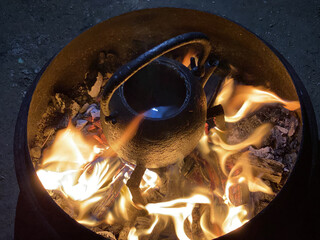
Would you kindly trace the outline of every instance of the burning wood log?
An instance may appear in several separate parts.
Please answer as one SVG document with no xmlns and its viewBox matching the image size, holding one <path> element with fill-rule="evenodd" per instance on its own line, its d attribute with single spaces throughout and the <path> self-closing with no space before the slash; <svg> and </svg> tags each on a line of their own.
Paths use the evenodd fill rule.
<svg viewBox="0 0 320 240">
<path fill-rule="evenodd" d="M 229 198 L 231 202 L 234 206 L 238 206 L 246 204 L 248 204 L 250 200 L 250 192 L 247 184 L 241 183 L 234 185 L 229 188 Z"/>
<path fill-rule="evenodd" d="M 141 191 L 139 186 L 146 169 L 145 167 L 141 165 L 137 165 L 134 170 L 130 177 L 130 178 L 127 183 L 128 188 L 129 188 L 132 195 L 132 200 L 135 205 L 135 206 L 137 209 L 141 209 L 141 206 L 139 205 L 145 206 L 146 204 L 146 199 L 142 196 Z"/>
<path fill-rule="evenodd" d="M 131 224 L 130 222 L 126 222 L 121 231 L 119 234 L 118 240 L 127 240 L 128 238 L 129 233 L 131 228 Z"/>
<path fill-rule="evenodd" d="M 231 164 L 231 167 L 235 165 L 241 154 L 247 157 L 248 157 L 251 168 L 254 176 L 258 176 L 262 178 L 263 179 L 268 180 L 277 184 L 280 184 L 282 177 L 282 176 L 284 169 L 284 164 L 275 160 L 274 160 L 258 157 L 253 153 L 254 150 L 251 151 L 250 149 L 254 149 L 250 147 L 248 151 L 241 153 L 235 154 L 229 157 L 227 164 L 227 165 Z"/>
<path fill-rule="evenodd" d="M 192 239 L 194 240 L 198 240 L 205 239 L 205 237 L 203 233 L 202 228 L 200 224 L 201 212 L 201 206 L 200 204 L 196 204 L 192 212 Z"/>
<path fill-rule="evenodd" d="M 250 162 L 252 169 L 255 173 L 255 175 L 261 175 L 261 178 L 265 179 L 278 184 L 281 182 L 282 176 L 284 169 L 284 164 L 281 164 L 283 163 L 277 161 L 264 158 L 261 158 L 257 157 L 249 152 L 248 153 L 250 154 L 248 154 Z"/>
<path fill-rule="evenodd" d="M 121 169 L 118 174 L 109 185 L 103 195 L 101 200 L 96 203 L 91 209 L 91 210 L 90 214 L 96 218 L 97 219 L 102 221 L 106 217 L 107 213 L 112 206 L 114 202 L 118 196 L 122 187 L 124 186 L 125 173 L 129 171 L 129 167 L 126 166 Z"/>
<path fill-rule="evenodd" d="M 151 226 L 153 222 L 150 216 L 138 216 L 135 221 L 134 227 L 135 226 L 137 230 L 137 231 L 142 230 L 149 229 Z M 156 226 L 152 229 L 152 232 L 144 236 L 142 236 L 138 239 L 143 240 L 154 240 L 163 239 L 159 237 L 164 227 L 163 223 L 162 222 L 158 222 Z"/>
</svg>

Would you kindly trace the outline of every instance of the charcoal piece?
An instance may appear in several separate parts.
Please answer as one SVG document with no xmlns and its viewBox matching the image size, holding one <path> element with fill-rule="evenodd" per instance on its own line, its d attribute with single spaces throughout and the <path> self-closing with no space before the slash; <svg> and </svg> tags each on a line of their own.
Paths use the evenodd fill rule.
<svg viewBox="0 0 320 240">
<path fill-rule="evenodd" d="M 55 132 L 55 127 L 51 126 L 49 126 L 45 128 L 43 134 L 43 136 L 48 137 L 54 134 Z"/>
<path fill-rule="evenodd" d="M 89 227 L 89 229 L 95 232 L 102 231 L 107 231 L 113 233 L 113 235 L 118 236 L 123 227 L 123 225 L 122 224 L 114 223 L 110 225 L 104 222 L 102 222 L 99 226 L 95 227 Z"/>
<path fill-rule="evenodd" d="M 256 176 L 261 176 L 262 179 L 266 179 L 278 184 L 279 184 L 282 178 L 283 168 L 284 170 L 284 165 L 281 163 L 277 161 L 271 160 L 272 159 L 259 158 L 254 155 L 249 153 L 248 155 L 250 163 L 254 172 Z"/>
<path fill-rule="evenodd" d="M 71 119 L 77 115 L 80 109 L 80 105 L 76 102 L 73 100 L 72 100 L 69 107 L 67 108 L 69 108 L 70 116 Z"/>
<path fill-rule="evenodd" d="M 293 136 L 296 131 L 296 129 L 298 125 L 299 124 L 298 119 L 293 116 L 291 116 L 289 125 L 288 135 L 289 137 Z"/>
<path fill-rule="evenodd" d="M 130 222 L 126 222 L 119 234 L 118 240 L 126 240 L 128 239 L 129 231 L 130 233 L 131 226 Z"/>
<path fill-rule="evenodd" d="M 275 144 L 275 148 L 279 150 L 284 148 L 286 146 L 287 142 L 287 137 L 285 136 L 284 135 L 277 127 L 278 126 L 274 127 L 271 131 L 271 135 L 270 138 L 274 139 Z"/>
<path fill-rule="evenodd" d="M 153 223 L 154 219 L 153 219 L 149 216 L 139 216 L 135 219 L 134 226 L 136 228 L 137 232 L 142 231 L 143 231 L 150 228 Z M 139 237 L 139 240 L 158 240 L 161 232 L 164 228 L 164 225 L 162 221 L 158 221 L 156 226 L 153 229 L 151 233 L 147 235 L 143 235 Z"/>
<path fill-rule="evenodd" d="M 274 152 L 272 148 L 270 147 L 263 147 L 265 148 L 256 149 L 251 146 L 250 145 L 248 150 L 252 153 L 250 154 L 252 154 L 256 156 L 256 157 L 270 159 L 274 159 Z"/>
<path fill-rule="evenodd" d="M 41 154 L 42 150 L 40 147 L 34 147 L 30 149 L 30 156 L 33 158 L 39 159 L 41 158 Z"/>
<path fill-rule="evenodd" d="M 104 51 L 100 51 L 102 52 L 99 52 L 98 61 L 98 65 L 104 64 L 106 56 L 106 53 Z"/>
<path fill-rule="evenodd" d="M 285 128 L 280 126 L 274 126 L 283 134 L 288 134 L 288 129 Z"/>
<path fill-rule="evenodd" d="M 85 77 L 85 81 L 84 82 L 86 87 L 83 89 L 86 90 L 86 94 L 88 94 L 88 90 L 90 90 L 92 86 L 93 86 L 96 81 L 98 74 L 99 71 L 97 69 L 94 69 L 90 70 L 90 71 L 86 73 Z M 88 96 L 90 97 L 89 94 Z"/>
<path fill-rule="evenodd" d="M 112 240 L 116 240 L 116 238 L 111 232 L 107 231 L 97 231 L 96 233 L 102 236 L 107 239 Z"/>
<path fill-rule="evenodd" d="M 183 191 L 182 193 L 183 187 L 183 182 L 181 177 L 180 179 L 181 174 L 180 176 L 179 168 L 177 164 L 172 164 L 167 167 L 166 177 L 167 181 L 166 183 L 167 185 L 167 189 L 165 197 L 163 200 L 170 200 L 183 196 Z"/>
<path fill-rule="evenodd" d="M 146 229 L 150 227 L 152 223 L 152 222 L 149 216 L 138 216 L 135 221 L 135 224 L 134 225 L 137 230 L 140 229 Z"/>
<path fill-rule="evenodd" d="M 75 101 L 70 99 L 69 97 L 64 94 L 60 93 L 56 93 L 55 95 L 51 97 L 51 101 L 53 106 L 57 113 L 63 114 L 67 116 L 69 120 L 70 119 L 71 119 L 77 115 L 80 109 L 80 105 Z M 52 114 L 57 116 L 60 114 L 54 114 L 54 113 Z M 50 127 L 54 127 L 56 126 L 52 126 Z"/>
<path fill-rule="evenodd" d="M 152 169 L 152 171 L 156 173 L 158 175 L 157 186 L 153 188 L 148 189 L 148 191 L 144 192 L 143 191 L 143 196 L 144 196 L 148 203 L 154 203 L 163 201 L 164 197 L 167 195 L 168 189 L 168 176 L 166 173 L 166 168 L 160 168 L 156 169 Z"/>
<path fill-rule="evenodd" d="M 251 115 L 237 122 L 233 123 L 226 123 L 227 133 L 227 139 L 226 139 L 228 144 L 237 144 L 241 142 L 250 136 L 253 131 L 262 124 L 262 121 L 255 115 Z"/>
<path fill-rule="evenodd" d="M 288 169 L 292 169 L 297 158 L 297 153 L 293 152 L 293 153 L 286 154 L 284 157 L 284 158 L 283 162 Z"/>
<path fill-rule="evenodd" d="M 107 73 L 114 73 L 121 65 L 121 61 L 120 63 L 119 58 L 116 53 L 112 52 L 111 51 L 106 53 L 106 52 L 103 51 L 99 53 L 98 60 L 97 69 L 104 75 Z"/>
<path fill-rule="evenodd" d="M 90 230 L 95 232 L 104 231 L 100 226 L 92 226 L 88 227 Z"/>
<path fill-rule="evenodd" d="M 59 190 L 48 190 L 48 192 L 50 195 L 55 201 L 59 206 L 61 208 L 72 218 L 76 219 L 78 215 L 78 211 L 76 202 L 70 199 L 65 197 Z"/>
<path fill-rule="evenodd" d="M 250 194 L 253 201 L 254 207 L 254 211 L 253 215 L 257 215 L 260 212 L 266 207 L 267 207 L 269 203 L 273 200 L 274 196 L 272 195 L 267 194 L 262 192 L 251 192 Z"/>
<path fill-rule="evenodd" d="M 69 105 L 71 100 L 65 95 L 61 93 L 56 93 L 55 95 L 51 97 L 51 102 L 52 100 L 53 105 L 56 110 L 57 111 L 61 113 L 65 113 L 67 106 L 68 105 Z"/>
<path fill-rule="evenodd" d="M 67 127 L 69 123 L 69 119 L 70 119 L 68 115 L 65 114 L 60 117 L 60 121 L 57 123 L 56 124 L 56 128 L 59 129 L 63 129 Z"/>
<path fill-rule="evenodd" d="M 245 183 L 238 183 L 240 184 L 232 185 L 229 189 L 229 198 L 231 202 L 234 206 L 238 206 L 242 205 L 247 204 L 250 202 L 250 192 L 247 184 Z"/>
<path fill-rule="evenodd" d="M 145 193 L 143 193 L 143 195 L 148 203 L 153 203 L 160 202 L 165 196 L 165 194 L 163 194 L 164 190 L 163 189 L 167 187 L 160 184 L 159 184 L 160 186 L 156 188 L 150 189 Z"/>
</svg>

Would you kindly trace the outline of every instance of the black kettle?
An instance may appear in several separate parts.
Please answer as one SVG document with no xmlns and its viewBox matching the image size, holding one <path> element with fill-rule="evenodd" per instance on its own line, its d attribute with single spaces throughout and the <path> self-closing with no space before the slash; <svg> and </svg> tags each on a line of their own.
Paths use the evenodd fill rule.
<svg viewBox="0 0 320 240">
<path fill-rule="evenodd" d="M 176 162 L 190 153 L 196 146 L 204 131 L 207 111 L 206 97 L 203 88 L 206 82 L 216 67 L 216 61 L 209 61 L 211 46 L 207 36 L 202 33 L 190 32 L 170 39 L 153 48 L 120 68 L 114 73 L 105 86 L 101 103 L 101 115 L 103 131 L 110 145 L 122 159 L 145 168 L 160 168 Z M 203 45 L 203 52 L 198 61 L 198 65 L 191 59 L 191 70 L 177 61 L 161 56 L 172 50 L 191 43 L 197 43 Z M 123 135 L 126 128 L 139 114 L 143 114 L 143 119 L 134 137 L 127 142 L 122 144 L 118 142 Z"/>
</svg>

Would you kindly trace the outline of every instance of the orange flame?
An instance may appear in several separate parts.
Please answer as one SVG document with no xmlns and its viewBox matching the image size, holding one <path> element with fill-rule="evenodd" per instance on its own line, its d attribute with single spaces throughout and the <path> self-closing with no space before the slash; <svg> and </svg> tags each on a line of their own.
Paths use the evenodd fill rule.
<svg viewBox="0 0 320 240">
<path fill-rule="evenodd" d="M 169 222 L 174 225 L 176 236 L 180 239 L 192 239 L 190 231 L 195 223 L 199 221 L 204 239 L 212 239 L 234 230 L 250 220 L 250 210 L 244 202 L 235 203 L 232 198 L 234 189 L 239 189 L 240 193 L 253 192 L 263 192 L 267 194 L 274 194 L 269 186 L 264 183 L 258 172 L 252 170 L 248 154 L 244 153 L 240 154 L 243 150 L 251 146 L 259 147 L 264 138 L 270 133 L 271 124 L 266 123 L 258 127 L 242 142 L 235 144 L 229 144 L 226 140 L 227 131 L 220 131 L 217 127 L 210 130 L 208 135 L 204 134 L 197 147 L 201 157 L 219 178 L 220 184 L 215 183 L 215 187 L 206 189 L 198 187 L 190 189 L 190 197 L 181 196 L 173 200 L 146 204 L 143 209 L 148 213 L 151 220 L 150 226 L 144 229 L 133 227 L 129 231 L 128 239 L 135 239 L 152 234 L 155 229 L 159 228 L 163 229 Z M 45 151 L 41 166 L 37 173 L 39 178 L 46 189 L 56 189 L 61 191 L 66 197 L 79 205 L 79 212 L 75 220 L 86 226 L 95 226 L 100 222 L 92 218 L 89 213 L 92 208 L 105 197 L 104 193 L 114 185 L 117 181 L 121 181 L 119 194 L 104 217 L 103 221 L 108 224 L 121 223 L 132 220 L 137 216 L 131 213 L 130 209 L 134 209 L 131 194 L 125 184 L 129 178 L 134 166 L 124 164 L 119 159 L 114 157 L 118 148 L 128 142 L 135 135 L 144 114 L 140 114 L 128 127 L 118 143 L 111 149 L 107 146 L 98 146 L 82 136 L 81 132 L 70 125 L 67 129 L 58 132 L 55 140 L 51 147 Z M 267 103 L 279 103 L 289 110 L 297 110 L 300 104 L 296 101 L 285 101 L 272 92 L 250 86 L 236 86 L 234 80 L 230 77 L 226 77 L 221 90 L 216 99 L 215 104 L 222 104 L 226 114 L 225 118 L 228 123 L 238 121 Z M 147 195 L 149 190 L 158 186 L 162 179 L 154 172 L 147 168 L 140 186 L 143 195 Z M 195 52 L 189 51 L 183 61 L 183 65 L 190 66 L 190 56 L 195 56 Z M 239 156 L 231 167 L 227 167 L 227 160 L 237 152 Z M 203 211 L 199 211 L 200 219 L 193 218 L 193 210 L 200 205 Z"/>
<path fill-rule="evenodd" d="M 113 149 L 116 153 L 119 147 L 126 144 L 129 140 L 133 138 L 137 131 L 140 125 L 144 118 L 144 114 L 138 114 L 130 123 L 125 130 L 124 133 L 118 141 L 116 145 L 114 147 L 113 145 Z"/>
<path fill-rule="evenodd" d="M 58 132 L 52 145 L 44 151 L 42 162 L 37 174 L 44 188 L 48 190 L 59 190 L 68 198 L 80 202 L 80 212 L 77 220 L 87 225 L 94 225 L 95 223 L 87 219 L 82 219 L 94 204 L 101 200 L 103 194 L 113 182 L 115 177 L 124 164 L 118 158 L 114 158 L 115 152 L 108 147 L 98 147 L 94 142 L 89 140 L 83 136 L 80 130 L 76 128 L 70 123 L 67 128 Z M 131 139 L 135 134 L 143 118 L 143 114 L 139 114 L 128 126 L 124 134 L 116 145 L 118 147 Z M 143 182 L 147 192 L 149 185 Z M 149 180 L 149 175 L 143 178 Z M 125 179 L 129 179 L 129 175 L 126 175 Z"/>
<path fill-rule="evenodd" d="M 195 58 L 195 59 L 197 63 L 197 57 L 196 59 L 197 53 L 194 49 L 190 49 L 184 57 L 182 61 L 182 64 L 187 67 L 189 67 L 191 62 L 190 61 L 190 60 L 192 57 Z"/>
</svg>

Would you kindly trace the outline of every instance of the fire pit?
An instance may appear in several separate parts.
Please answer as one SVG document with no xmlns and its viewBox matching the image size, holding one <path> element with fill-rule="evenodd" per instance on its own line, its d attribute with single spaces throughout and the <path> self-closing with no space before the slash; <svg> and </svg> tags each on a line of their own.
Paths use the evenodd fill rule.
<svg viewBox="0 0 320 240">
<path fill-rule="evenodd" d="M 309 204 L 315 197 L 312 190 L 317 188 L 319 181 L 316 176 L 319 171 L 317 133 L 310 130 L 316 128 L 312 107 L 303 86 L 293 70 L 277 52 L 250 33 L 237 25 L 214 15 L 191 10 L 163 8 L 133 12 L 111 19 L 96 26 L 79 36 L 60 52 L 41 72 L 28 93 L 22 106 L 16 128 L 15 143 L 15 152 L 16 170 L 21 192 L 17 209 L 16 238 L 21 239 L 25 236 L 41 239 L 83 239 L 104 239 L 75 221 L 56 204 L 43 187 L 45 176 L 40 183 L 29 155 L 39 154 L 33 146 L 39 127 L 36 123 L 42 123 L 50 101 L 58 104 L 62 114 L 65 103 L 59 101 L 64 94 L 82 91 L 74 87 L 80 87 L 85 75 L 88 82 L 98 76 L 96 67 L 104 64 L 100 62 L 101 57 L 108 60 L 107 71 L 103 67 L 98 71 L 107 76 L 119 67 L 160 43 L 168 39 L 187 32 L 202 32 L 208 36 L 214 48 L 213 53 L 220 62 L 217 72 L 207 86 L 207 96 L 208 104 L 221 104 L 224 109 L 226 122 L 239 121 L 237 114 L 230 114 L 229 106 L 240 99 L 227 100 L 218 98 L 226 94 L 227 85 L 232 83 L 233 79 L 226 74 L 230 74 L 240 82 L 242 91 L 249 91 L 251 95 L 258 91 L 260 95 L 271 97 L 273 103 L 278 102 L 290 110 L 297 110 L 298 98 L 301 108 L 293 123 L 302 118 L 302 126 L 300 150 L 294 167 L 284 186 L 273 201 L 261 212 L 240 228 L 219 238 L 222 239 L 293 239 L 306 237 L 306 231 L 310 238 L 316 234 L 315 229 L 314 213 Z M 203 166 L 207 166 L 207 173 L 213 172 L 213 180 L 205 174 L 199 179 L 208 179 L 210 184 L 215 184 L 211 190 L 219 189 L 216 185 L 223 184 L 224 169 L 214 165 L 207 165 L 205 147 L 209 144 L 226 149 L 238 143 L 223 145 L 224 122 L 217 118 L 215 122 L 216 128 L 212 128 L 208 122 L 207 134 L 199 142 L 200 156 L 195 152 L 185 159 L 181 172 L 186 174 L 186 179 L 195 182 L 199 178 L 197 174 L 190 176 L 190 169 L 198 169 L 193 164 L 196 158 L 202 159 Z M 193 202 L 192 220 L 188 220 L 191 226 L 193 239 L 201 238 L 206 230 L 197 226 L 201 216 L 197 212 L 203 211 L 202 204 L 207 204 L 209 208 L 215 204 L 204 198 Z M 228 159 L 230 167 L 228 174 L 232 180 L 236 175 L 237 184 L 227 190 L 238 192 L 246 178 L 240 178 L 248 165 L 241 163 L 239 168 L 232 168 L 240 163 Z M 171 57 L 179 60 L 186 66 L 190 66 L 190 57 L 196 57 L 197 48 L 193 49 L 183 49 L 172 53 Z M 254 139 L 263 137 L 265 132 L 270 131 L 270 125 L 262 125 L 252 133 Z M 206 238 L 221 236 L 221 226 L 211 225 L 211 229 L 215 228 Z M 236 207 L 235 202 L 242 198 L 234 194 L 232 200 L 229 193 L 226 200 L 218 191 L 227 206 L 231 202 Z M 91 209 L 94 216 L 101 221 L 101 204 Z M 246 145 L 254 156 L 260 155 L 261 151 L 248 146 L 259 143 L 253 142 Z M 133 166 L 116 163 L 116 165 L 129 174 Z M 217 96 L 213 90 L 225 77 L 224 84 Z M 284 129 L 279 125 L 277 131 L 293 136 L 294 132 L 288 132 L 292 129 Z M 267 87 L 272 93 L 255 88 L 250 90 L 248 85 Z M 257 186 L 265 192 L 273 191 L 262 183 Z M 136 236 L 137 228 L 129 226 L 131 237 Z M 269 177 L 279 179 L 275 167 L 271 167 L 276 176 Z M 92 170 L 92 164 L 86 166 L 84 171 Z M 253 165 L 261 168 L 261 165 L 253 160 Z M 104 199 L 117 192 L 106 193 Z M 171 25 L 163 25 L 162 21 L 169 21 Z M 87 226 L 90 225 L 82 219 L 80 222 Z M 90 91 L 94 91 L 94 82 Z M 123 187 L 115 183 L 114 187 Z M 128 89 L 135 87 L 128 84 Z M 152 212 L 146 204 L 148 212 Z M 270 101 L 263 98 L 262 102 Z M 224 112 L 216 109 L 219 114 Z M 237 228 L 232 226 L 229 231 Z M 91 114 L 93 123 L 95 117 Z M 48 136 L 53 135 L 49 130 Z M 121 177 L 125 178 L 125 172 Z M 171 195 L 175 189 L 171 189 Z M 155 205 L 153 209 L 160 207 Z M 152 237 L 160 237 L 156 234 Z M 127 94 L 128 99 L 132 96 Z M 245 148 L 240 146 L 241 151 Z M 33 222 L 29 219 L 38 220 Z"/>
</svg>

